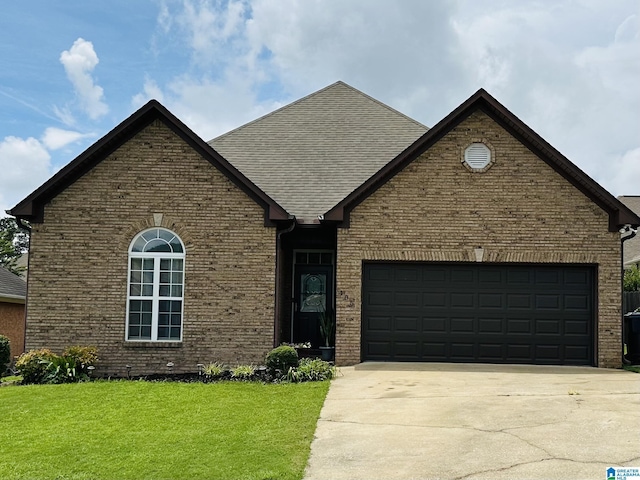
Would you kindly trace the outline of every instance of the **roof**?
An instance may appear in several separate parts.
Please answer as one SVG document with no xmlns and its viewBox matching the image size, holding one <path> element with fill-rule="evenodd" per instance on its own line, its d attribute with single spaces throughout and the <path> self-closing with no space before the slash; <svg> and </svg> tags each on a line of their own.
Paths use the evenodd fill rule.
<svg viewBox="0 0 640 480">
<path fill-rule="evenodd" d="M 289 216 L 286 211 L 247 178 L 156 100 L 151 100 L 63 168 L 51 178 L 7 213 L 15 217 L 41 223 L 45 204 L 87 172 L 144 128 L 156 120 L 160 120 L 253 199 L 265 209 L 265 224 L 278 220 L 287 220 Z"/>
<path fill-rule="evenodd" d="M 450 131 L 476 111 L 481 110 L 500 125 L 524 145 L 609 214 L 609 231 L 616 231 L 625 225 L 640 226 L 640 217 L 617 199 L 569 160 L 483 89 L 480 89 L 378 172 L 327 212 L 324 217 L 327 220 L 342 222 L 348 224 L 350 211 L 429 148 Z"/>
<path fill-rule="evenodd" d="M 302 223 L 318 223 L 318 217 L 328 211 L 425 133 L 427 127 L 352 87 L 339 81 L 321 90 L 212 140 L 210 144 L 254 183 Z"/>
<path fill-rule="evenodd" d="M 625 267 L 640 263 L 640 234 L 637 234 L 636 236 L 626 241 L 623 245 L 623 264 Z M 618 199 L 624 204 L 637 214 L 640 214 L 640 196 L 619 196 Z"/>
<path fill-rule="evenodd" d="M 26 297 L 26 283 L 23 279 L 4 268 L 5 267 L 0 266 L 0 301 L 9 300 L 9 301 L 24 300 Z M 20 304 L 24 302 L 16 302 Z"/>
</svg>

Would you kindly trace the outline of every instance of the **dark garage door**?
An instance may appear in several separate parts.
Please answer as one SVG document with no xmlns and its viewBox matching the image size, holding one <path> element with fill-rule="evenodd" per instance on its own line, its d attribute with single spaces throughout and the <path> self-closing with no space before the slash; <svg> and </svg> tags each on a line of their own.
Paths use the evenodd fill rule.
<svg viewBox="0 0 640 480">
<path fill-rule="evenodd" d="M 504 363 L 593 365 L 594 295 L 594 268 L 588 266 L 452 264 L 365 263 L 363 269 L 362 360 Z"/>
</svg>

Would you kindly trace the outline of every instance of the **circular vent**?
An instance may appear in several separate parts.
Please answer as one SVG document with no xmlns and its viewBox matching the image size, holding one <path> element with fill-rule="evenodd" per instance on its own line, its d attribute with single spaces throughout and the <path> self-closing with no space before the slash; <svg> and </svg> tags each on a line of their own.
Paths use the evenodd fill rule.
<svg viewBox="0 0 640 480">
<path fill-rule="evenodd" d="M 483 169 L 488 166 L 491 161 L 491 152 L 489 148 L 482 143 L 472 143 L 465 151 L 465 162 L 474 170 L 479 170 Z"/>
</svg>

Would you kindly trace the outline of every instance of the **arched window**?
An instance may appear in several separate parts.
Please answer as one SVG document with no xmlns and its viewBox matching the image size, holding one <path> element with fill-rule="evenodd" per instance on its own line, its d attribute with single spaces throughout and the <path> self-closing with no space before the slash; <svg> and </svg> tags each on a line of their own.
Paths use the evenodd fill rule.
<svg viewBox="0 0 640 480">
<path fill-rule="evenodd" d="M 131 243 L 129 251 L 129 266 L 126 339 L 134 341 L 180 341 L 182 337 L 182 327 L 184 287 L 184 266 L 185 256 L 184 247 L 179 237 L 171 231 L 161 228 L 153 228 L 139 233 Z"/>
</svg>

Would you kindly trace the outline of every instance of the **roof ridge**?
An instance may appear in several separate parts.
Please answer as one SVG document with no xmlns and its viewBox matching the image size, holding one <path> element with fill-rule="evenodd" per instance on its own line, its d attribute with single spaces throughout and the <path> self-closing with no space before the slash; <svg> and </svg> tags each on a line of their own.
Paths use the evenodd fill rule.
<svg viewBox="0 0 640 480">
<path fill-rule="evenodd" d="M 405 114 L 374 98 L 341 80 L 339 80 L 331 84 L 294 101 L 278 108 L 247 123 L 241 125 L 206 142 L 210 144 L 216 141 L 241 130 L 265 119 L 278 113 L 286 110 L 298 104 L 339 85 L 346 87 L 362 96 L 396 114 L 401 116 L 424 129 L 428 130 L 430 128 Z"/>
<path fill-rule="evenodd" d="M 392 107 L 379 100 L 344 82 L 339 81 L 334 84 L 341 84 L 352 90 L 357 93 L 392 112 L 401 116 L 421 127 L 427 130 L 431 129 L 422 123 Z"/>
</svg>

